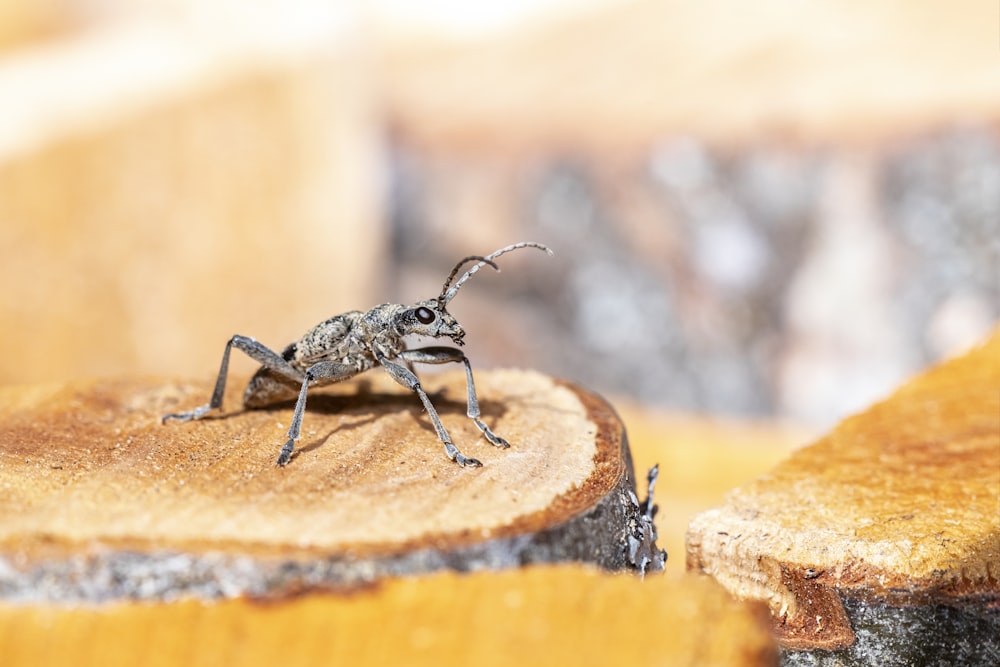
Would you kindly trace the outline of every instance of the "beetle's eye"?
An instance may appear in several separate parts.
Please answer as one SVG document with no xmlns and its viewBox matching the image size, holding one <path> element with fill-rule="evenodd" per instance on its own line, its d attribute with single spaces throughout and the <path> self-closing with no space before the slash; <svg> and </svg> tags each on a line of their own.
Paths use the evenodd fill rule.
<svg viewBox="0 0 1000 667">
<path fill-rule="evenodd" d="M 428 324 L 434 321 L 435 317 L 434 313 L 429 309 L 425 307 L 420 307 L 415 311 L 415 315 L 419 322 L 424 324 Z"/>
</svg>

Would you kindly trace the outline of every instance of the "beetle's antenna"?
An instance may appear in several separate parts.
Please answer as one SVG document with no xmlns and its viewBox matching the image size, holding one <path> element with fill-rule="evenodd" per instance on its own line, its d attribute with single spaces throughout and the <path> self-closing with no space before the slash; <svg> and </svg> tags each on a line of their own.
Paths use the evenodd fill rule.
<svg viewBox="0 0 1000 667">
<path fill-rule="evenodd" d="M 498 271 L 499 267 L 492 261 L 505 253 L 525 247 L 533 247 L 543 250 L 551 256 L 553 251 L 543 244 L 532 242 L 521 242 L 506 246 L 484 257 L 474 256 L 467 257 L 458 263 L 447 280 L 438 299 L 443 306 L 452 300 L 461 286 L 484 266 L 489 265 Z M 462 265 L 474 259 L 480 260 L 456 281 L 454 285 L 449 288 L 450 283 Z"/>
<path fill-rule="evenodd" d="M 471 261 L 476 260 L 486 263 L 493 267 L 495 270 L 499 271 L 499 267 L 492 261 L 484 257 L 477 255 L 472 255 L 464 258 L 457 263 L 444 283 L 440 294 L 438 300 L 443 305 L 448 302 L 443 300 L 446 294 L 452 281 L 458 273 L 462 266 Z"/>
</svg>

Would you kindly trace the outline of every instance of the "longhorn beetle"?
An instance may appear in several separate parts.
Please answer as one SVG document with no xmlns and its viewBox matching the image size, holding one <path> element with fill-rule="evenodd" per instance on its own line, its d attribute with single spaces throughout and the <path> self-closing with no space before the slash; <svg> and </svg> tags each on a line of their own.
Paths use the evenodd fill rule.
<svg viewBox="0 0 1000 667">
<path fill-rule="evenodd" d="M 464 283 L 486 265 L 500 271 L 494 260 L 506 253 L 525 247 L 538 248 L 551 255 L 552 251 L 541 243 L 521 242 L 504 247 L 486 256 L 471 255 L 455 264 L 437 297 L 408 306 L 397 304 L 380 304 L 367 312 L 351 311 L 330 318 L 314 327 L 278 354 L 248 336 L 234 335 L 226 344 L 215 386 L 209 403 L 186 412 L 165 415 L 162 420 L 190 421 L 200 419 L 210 411 L 221 409 L 227 377 L 231 349 L 235 347 L 262 365 L 248 382 L 243 399 L 245 408 L 257 408 L 298 396 L 287 437 L 277 460 L 278 466 L 285 466 L 290 460 L 296 442 L 300 437 L 302 419 L 309 387 L 336 383 L 380 365 L 395 381 L 416 393 L 422 402 L 448 457 L 462 466 L 482 466 L 480 461 L 462 454 L 454 444 L 411 366 L 415 363 L 436 364 L 455 362 L 464 364 L 467 382 L 467 415 L 494 446 L 508 448 L 510 443 L 494 433 L 481 419 L 470 362 L 464 353 L 457 348 L 440 346 L 407 349 L 404 338 L 411 335 L 451 338 L 457 346 L 463 345 L 465 332 L 446 307 Z M 462 266 L 472 261 L 477 262 L 451 285 Z"/>
</svg>

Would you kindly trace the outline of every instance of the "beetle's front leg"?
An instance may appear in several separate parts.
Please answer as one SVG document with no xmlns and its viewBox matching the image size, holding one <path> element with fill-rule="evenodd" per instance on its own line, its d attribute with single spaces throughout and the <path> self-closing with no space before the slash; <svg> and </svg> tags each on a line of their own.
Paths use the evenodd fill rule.
<svg viewBox="0 0 1000 667">
<path fill-rule="evenodd" d="M 470 362 L 464 353 L 455 348 L 440 346 L 442 347 L 428 347 L 402 351 L 399 356 L 403 360 L 417 363 L 438 364 L 454 362 L 460 362 L 464 364 L 467 380 L 467 416 L 473 421 L 490 443 L 498 447 L 506 448 L 510 446 L 505 439 L 497 435 L 480 419 L 481 415 Z"/>
<path fill-rule="evenodd" d="M 277 466 L 285 466 L 290 460 L 296 441 L 300 438 L 303 415 L 306 404 L 307 394 L 310 384 L 318 380 L 327 379 L 337 382 L 351 377 L 359 372 L 355 367 L 330 361 L 323 361 L 312 365 L 304 374 L 301 389 L 294 410 L 290 427 L 287 435 L 288 439 L 281 449 L 277 462 Z"/>
<path fill-rule="evenodd" d="M 438 414 L 420 383 L 419 378 L 411 371 L 403 365 L 390 360 L 383 355 L 378 355 L 377 359 L 394 380 L 416 393 L 420 398 L 440 440 L 444 444 L 447 456 L 452 460 L 464 467 L 474 466 L 479 467 L 483 464 L 477 459 L 463 455 L 453 443 Z"/>
<path fill-rule="evenodd" d="M 226 344 L 215 386 L 209 403 L 185 412 L 164 415 L 161 421 L 164 423 L 169 420 L 188 421 L 199 419 L 212 410 L 216 410 L 221 408 L 224 395 L 231 349 L 235 347 L 243 352 L 263 366 L 279 374 L 294 380 L 302 380 L 303 374 L 293 367 L 280 355 L 250 337 L 235 334 Z"/>
</svg>

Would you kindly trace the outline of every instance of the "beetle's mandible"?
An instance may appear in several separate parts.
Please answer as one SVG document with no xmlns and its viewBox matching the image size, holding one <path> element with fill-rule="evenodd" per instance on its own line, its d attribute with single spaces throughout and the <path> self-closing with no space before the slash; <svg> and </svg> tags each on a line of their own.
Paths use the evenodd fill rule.
<svg viewBox="0 0 1000 667">
<path fill-rule="evenodd" d="M 452 441 L 437 412 L 410 366 L 414 363 L 439 364 L 452 362 L 464 364 L 467 383 L 467 415 L 494 446 L 506 448 L 510 444 L 490 429 L 481 419 L 470 362 L 458 348 L 439 346 L 408 349 L 403 338 L 412 335 L 450 338 L 456 345 L 463 345 L 465 332 L 446 308 L 463 284 L 485 265 L 500 271 L 494 260 L 506 253 L 525 247 L 538 248 L 551 255 L 552 251 L 541 243 L 521 242 L 504 247 L 488 255 L 465 257 L 455 265 L 437 297 L 408 306 L 397 304 L 382 304 L 366 312 L 350 311 L 333 317 L 317 325 L 278 354 L 250 337 L 235 334 L 226 344 L 215 386 L 209 403 L 186 412 L 165 415 L 162 420 L 190 421 L 199 419 L 211 411 L 221 409 L 225 388 L 231 349 L 235 347 L 261 364 L 246 388 L 243 401 L 246 408 L 257 408 L 298 396 L 287 437 L 277 460 L 278 466 L 285 466 L 290 461 L 296 442 L 299 438 L 308 389 L 345 380 L 379 365 L 397 382 L 416 393 L 422 402 L 448 457 L 462 466 L 482 466 L 479 460 L 462 454 Z M 469 261 L 476 263 L 452 284 L 456 275 Z"/>
</svg>

